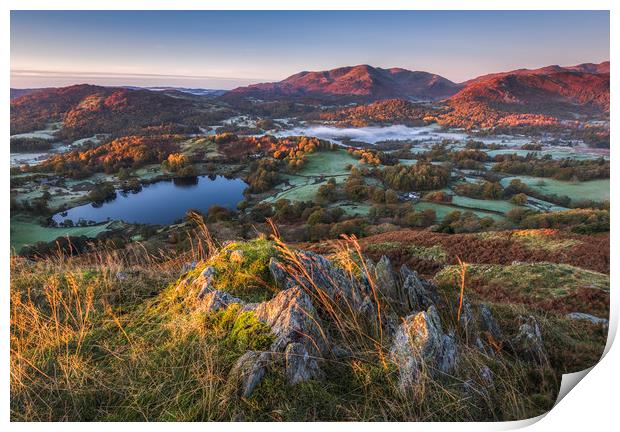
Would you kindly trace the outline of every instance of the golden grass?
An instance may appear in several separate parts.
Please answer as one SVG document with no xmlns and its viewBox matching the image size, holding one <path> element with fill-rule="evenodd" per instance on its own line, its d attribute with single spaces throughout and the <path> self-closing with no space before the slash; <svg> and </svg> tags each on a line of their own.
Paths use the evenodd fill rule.
<svg viewBox="0 0 620 432">
<path fill-rule="evenodd" d="M 250 399 L 238 398 L 229 372 L 236 359 L 248 349 L 268 349 L 270 332 L 249 313 L 231 307 L 217 314 L 206 314 L 191 284 L 183 283 L 193 272 L 181 277 L 186 262 L 198 261 L 201 267 L 223 250 L 211 237 L 201 218 L 196 217 L 188 251 L 175 253 L 163 251 L 147 252 L 139 243 L 123 250 L 103 250 L 79 256 L 55 256 L 33 262 L 17 257 L 11 258 L 11 419 L 41 421 L 113 420 L 216 421 L 239 419 L 252 420 L 362 420 L 409 421 L 430 420 L 512 420 L 540 414 L 551 406 L 559 383 L 552 371 L 528 365 L 500 353 L 492 359 L 474 350 L 464 349 L 457 375 L 439 381 L 424 373 L 417 391 L 404 394 L 397 388 L 397 366 L 388 356 L 390 341 L 384 330 L 386 315 L 392 306 L 380 294 L 355 237 L 345 237 L 334 243 L 338 264 L 351 277 L 367 277 L 375 309 L 372 314 L 362 315 L 350 302 L 332 298 L 310 279 L 295 250 L 281 241 L 275 229 L 272 241 L 278 256 L 288 272 L 306 288 L 320 314 L 322 337 L 349 350 L 350 356 L 325 359 L 326 381 L 311 381 L 289 388 L 279 370 L 270 371 Z M 463 393 L 463 385 L 468 376 L 476 380 L 481 366 L 488 365 L 495 375 L 495 386 L 488 392 Z M 543 330 L 556 329 L 552 340 L 568 343 L 579 335 L 572 327 L 566 329 L 550 319 L 541 322 Z M 502 314 L 509 324 L 516 314 L 529 312 L 507 306 Z M 456 290 L 452 290 L 452 311 L 457 308 Z M 465 282 L 463 269 L 460 290 L 462 303 Z"/>
</svg>

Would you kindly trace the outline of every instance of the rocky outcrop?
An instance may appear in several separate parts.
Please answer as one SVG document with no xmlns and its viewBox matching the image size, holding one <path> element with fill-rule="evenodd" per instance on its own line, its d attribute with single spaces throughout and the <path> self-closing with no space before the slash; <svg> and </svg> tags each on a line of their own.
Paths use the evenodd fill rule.
<svg viewBox="0 0 620 432">
<path fill-rule="evenodd" d="M 477 305 L 464 298 L 458 322 L 445 318 L 456 313 L 455 304 L 449 305 L 439 294 L 435 285 L 421 278 L 418 273 L 403 266 L 398 273 L 394 272 L 390 260 L 383 255 L 377 264 L 366 260 L 367 274 L 354 275 L 335 265 L 323 256 L 307 251 L 297 251 L 286 260 L 271 258 L 268 269 L 280 291 L 270 300 L 255 304 L 248 304 L 228 293 L 212 288 L 216 272 L 213 267 L 206 267 L 195 281 L 199 288 L 199 297 L 207 311 L 214 312 L 238 303 L 243 311 L 252 311 L 256 319 L 268 325 L 275 339 L 266 351 L 248 351 L 239 358 L 228 376 L 242 397 L 249 397 L 271 367 L 282 370 L 287 382 L 292 385 L 309 380 L 324 378 L 325 358 L 341 361 L 356 355 L 349 344 L 348 331 L 334 312 L 345 313 L 345 318 L 367 330 L 379 322 L 382 347 L 388 346 L 388 357 L 398 369 L 398 385 L 403 392 L 414 390 L 428 378 L 444 380 L 457 376 L 465 391 L 476 397 L 487 397 L 494 386 L 493 374 L 488 366 L 481 364 L 479 373 L 460 367 L 468 350 L 473 348 L 487 356 L 495 356 L 506 347 L 525 360 L 544 364 L 548 363 L 539 325 L 533 317 L 522 317 L 518 333 L 512 336 L 504 335 L 491 310 L 486 305 Z M 244 259 L 243 253 L 232 251 L 229 256 L 231 263 Z M 591 319 L 576 314 L 574 319 Z"/>
<path fill-rule="evenodd" d="M 548 358 L 544 345 L 540 328 L 538 323 L 535 318 L 531 316 L 527 317 L 523 317 L 519 317 L 520 325 L 518 333 L 511 341 L 512 346 L 514 350 L 519 356 L 525 360 L 544 364 L 548 364 Z"/>
<path fill-rule="evenodd" d="M 382 297 L 392 304 L 401 304 L 403 300 L 401 294 L 390 260 L 384 255 L 380 259 L 374 267 L 374 274 L 373 274 L 377 290 L 378 290 Z"/>
<path fill-rule="evenodd" d="M 299 286 L 313 298 L 327 296 L 329 300 L 357 311 L 365 309 L 370 299 L 369 287 L 361 280 L 350 276 L 342 269 L 336 267 L 323 256 L 307 251 L 297 251 L 295 262 L 290 263 L 292 270 L 287 269 L 279 260 L 272 258 L 269 264 L 270 271 L 277 285 L 281 288 L 286 290 L 292 287 Z"/>
<path fill-rule="evenodd" d="M 209 291 L 202 299 L 204 304 L 205 309 L 209 312 L 216 312 L 222 309 L 224 309 L 233 304 L 237 304 L 244 305 L 243 301 L 225 292 L 217 290 Z"/>
<path fill-rule="evenodd" d="M 402 296 L 404 304 L 409 311 L 419 311 L 428 309 L 431 306 L 439 303 L 438 295 L 434 285 L 420 278 L 417 272 L 411 270 L 406 266 L 402 266 L 400 272 L 403 280 L 402 289 Z"/>
<path fill-rule="evenodd" d="M 475 340 L 478 336 L 478 321 L 474 315 L 474 311 L 472 306 L 468 300 L 464 299 L 461 312 L 459 324 L 464 333 L 466 343 L 470 343 Z"/>
<path fill-rule="evenodd" d="M 270 348 L 272 352 L 283 352 L 285 361 L 285 373 L 290 384 L 314 378 L 322 376 L 319 363 L 326 349 L 326 345 L 317 313 L 308 294 L 299 287 L 295 287 L 281 292 L 271 300 L 259 304 L 254 311 L 256 318 L 270 326 L 275 336 L 275 340 Z"/>
<path fill-rule="evenodd" d="M 593 324 L 601 326 L 606 329 L 608 328 L 609 322 L 607 319 L 597 317 L 593 315 L 585 313 L 577 312 L 573 312 L 566 315 L 566 319 L 575 320 L 587 321 Z"/>
<path fill-rule="evenodd" d="M 452 373 L 456 368 L 458 360 L 458 348 L 453 334 L 448 335 L 443 333 L 439 316 L 435 307 L 431 306 L 428 310 L 407 316 L 396 331 L 390 352 L 390 356 L 399 369 L 399 387 L 404 391 L 413 388 L 418 381 L 418 377 L 423 370 L 427 370 L 432 374 L 439 372 L 446 374 Z"/>
<path fill-rule="evenodd" d="M 200 289 L 198 295 L 198 299 L 204 298 L 209 292 L 213 291 L 212 283 L 216 272 L 214 266 L 208 266 L 203 270 L 198 278 L 195 283 L 199 285 Z"/>
<path fill-rule="evenodd" d="M 496 341 L 500 341 L 503 337 L 500 327 L 489 308 L 484 305 L 480 305 L 479 309 L 479 313 L 481 320 L 480 326 L 482 331 L 488 332 L 491 337 Z"/>
<path fill-rule="evenodd" d="M 229 374 L 229 385 L 243 397 L 249 397 L 255 388 L 261 381 L 272 362 L 272 355 L 268 352 L 248 351 L 239 358 L 233 367 Z"/>
<path fill-rule="evenodd" d="M 320 378 L 324 375 L 319 365 L 327 350 L 320 326 L 320 322 L 309 296 L 299 286 L 282 291 L 271 300 L 252 306 L 252 310 L 257 319 L 269 325 L 275 337 L 274 341 L 267 352 L 248 352 L 238 359 L 231 373 L 238 381 L 239 394 L 244 397 L 248 397 L 265 374 L 268 368 L 277 364 L 283 365 L 285 375 L 289 384 L 293 385 L 303 381 Z"/>
</svg>

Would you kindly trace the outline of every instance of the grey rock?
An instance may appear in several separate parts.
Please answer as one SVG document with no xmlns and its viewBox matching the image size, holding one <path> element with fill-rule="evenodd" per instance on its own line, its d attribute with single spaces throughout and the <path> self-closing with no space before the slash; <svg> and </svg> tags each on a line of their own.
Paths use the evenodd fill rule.
<svg viewBox="0 0 620 432">
<path fill-rule="evenodd" d="M 307 346 L 303 343 L 289 343 L 285 350 L 285 373 L 287 378 L 287 382 L 292 385 L 312 379 L 322 378 L 324 376 L 319 364 L 319 357 L 311 358 L 311 353 L 315 350 L 309 350 Z"/>
<path fill-rule="evenodd" d="M 402 291 L 403 302 L 406 308 L 410 311 L 415 312 L 425 310 L 438 303 L 438 296 L 436 292 L 436 288 L 430 283 L 421 279 L 416 271 L 410 270 L 407 266 L 403 265 L 400 270 L 401 276 L 403 280 Z"/>
<path fill-rule="evenodd" d="M 307 251 L 297 251 L 297 259 L 298 263 L 294 264 L 295 268 L 294 272 L 297 276 L 292 276 L 277 259 L 271 258 L 269 266 L 271 273 L 278 286 L 284 290 L 299 286 L 312 295 L 327 295 L 332 301 L 346 304 L 348 308 L 358 311 L 361 309 L 364 299 L 369 293 L 365 284 L 361 281 L 348 275 L 344 270 L 334 266 L 323 256 Z"/>
<path fill-rule="evenodd" d="M 209 312 L 215 312 L 226 308 L 232 304 L 238 304 L 244 307 L 244 302 L 241 300 L 225 292 L 217 290 L 213 290 L 205 295 L 202 299 L 205 305 L 205 309 Z"/>
<path fill-rule="evenodd" d="M 343 345 L 334 345 L 331 349 L 332 356 L 338 359 L 344 358 L 351 357 L 353 354 L 352 350 L 348 347 Z"/>
<path fill-rule="evenodd" d="M 289 274 L 284 268 L 281 262 L 275 258 L 271 257 L 269 264 L 269 269 L 271 274 L 275 281 L 277 286 L 283 290 L 286 290 L 294 287 L 298 285 L 298 284 Z"/>
<path fill-rule="evenodd" d="M 458 365 L 459 353 L 458 345 L 454 333 L 443 335 L 441 345 L 435 360 L 437 369 L 442 373 L 450 375 L 456 371 Z"/>
<path fill-rule="evenodd" d="M 486 355 L 492 357 L 490 356 L 495 356 L 495 352 L 493 348 L 487 344 L 486 344 L 481 340 L 480 336 L 476 336 L 475 341 L 474 339 L 473 345 L 477 350 Z"/>
<path fill-rule="evenodd" d="M 401 296 L 399 291 L 395 273 L 393 271 L 391 262 L 387 256 L 383 255 L 374 268 L 374 274 L 376 287 L 383 297 L 395 305 L 400 305 L 402 302 Z"/>
<path fill-rule="evenodd" d="M 318 317 L 309 296 L 299 287 L 293 287 L 277 294 L 273 299 L 257 304 L 244 304 L 242 310 L 252 310 L 256 318 L 270 326 L 275 338 L 268 352 L 249 351 L 239 358 L 229 375 L 229 381 L 234 381 L 243 397 L 249 397 L 269 368 L 276 364 L 284 364 L 284 370 L 288 384 L 292 385 L 311 379 L 318 379 L 324 376 L 320 366 L 323 355 L 327 348 L 323 340 Z M 217 305 L 232 301 L 243 304 L 240 300 L 219 291 L 214 291 L 205 299 Z"/>
<path fill-rule="evenodd" d="M 442 331 L 439 317 L 433 305 L 428 310 L 407 316 L 396 331 L 390 352 L 391 359 L 399 368 L 399 386 L 403 391 L 415 386 L 422 368 L 428 366 L 432 369 L 440 365 L 448 370 L 452 364 L 450 359 L 453 341 L 451 337 L 446 338 Z"/>
<path fill-rule="evenodd" d="M 213 280 L 211 279 L 215 276 L 216 272 L 215 268 L 212 266 L 208 266 L 202 271 L 200 276 L 206 280 Z"/>
<path fill-rule="evenodd" d="M 464 298 L 461 312 L 459 324 L 462 329 L 463 329 L 465 334 L 466 342 L 474 341 L 478 333 L 477 328 L 478 328 L 476 319 L 474 315 L 472 305 Z"/>
<path fill-rule="evenodd" d="M 531 316 L 527 317 L 520 316 L 519 319 L 521 323 L 518 334 L 511 341 L 513 348 L 517 354 L 525 360 L 540 363 L 548 363 L 548 358 L 545 349 L 540 328 L 535 318 Z"/>
<path fill-rule="evenodd" d="M 500 327 L 498 323 L 494 317 L 491 311 L 488 307 L 484 305 L 480 305 L 479 312 L 481 320 L 480 324 L 481 330 L 486 331 L 496 340 L 501 340 L 503 336 Z"/>
<path fill-rule="evenodd" d="M 198 294 L 198 299 L 203 299 L 206 295 L 215 290 L 212 286 L 213 279 L 215 275 L 215 268 L 212 266 L 207 266 L 201 273 L 197 279 L 195 283 L 200 285 L 201 288 Z"/>
<path fill-rule="evenodd" d="M 254 310 L 255 317 L 270 326 L 275 338 L 270 348 L 270 352 L 283 353 L 286 361 L 285 372 L 290 384 L 313 378 L 320 378 L 322 374 L 320 368 L 320 361 L 326 351 L 326 345 L 320 326 L 320 321 L 308 294 L 298 286 L 280 292 L 271 300 L 258 304 Z"/>
<path fill-rule="evenodd" d="M 566 315 L 566 319 L 577 320 L 583 320 L 588 321 L 594 324 L 601 325 L 604 327 L 608 327 L 609 321 L 606 319 L 597 317 L 593 315 L 585 313 L 573 312 Z"/>
<path fill-rule="evenodd" d="M 490 368 L 485 365 L 480 368 L 479 372 L 479 376 L 480 376 L 482 382 L 488 387 L 493 386 L 494 382 L 494 375 Z"/>
<path fill-rule="evenodd" d="M 249 397 L 257 385 L 258 385 L 265 374 L 267 369 L 272 362 L 272 355 L 268 352 L 248 351 L 239 358 L 229 373 L 229 383 L 237 388 L 239 393 L 243 397 Z"/>
<path fill-rule="evenodd" d="M 191 261 L 193 262 L 184 263 L 182 269 L 183 272 L 187 272 L 193 270 L 197 266 L 197 262 L 195 261 Z"/>
</svg>

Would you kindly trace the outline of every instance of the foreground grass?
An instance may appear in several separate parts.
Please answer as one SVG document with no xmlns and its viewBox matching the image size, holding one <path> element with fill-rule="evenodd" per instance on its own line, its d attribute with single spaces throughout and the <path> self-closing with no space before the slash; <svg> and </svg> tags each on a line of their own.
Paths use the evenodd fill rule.
<svg viewBox="0 0 620 432">
<path fill-rule="evenodd" d="M 229 374 L 233 364 L 247 350 L 267 350 L 273 337 L 269 328 L 235 306 L 218 313 L 206 313 L 197 298 L 198 287 L 189 282 L 207 265 L 213 265 L 218 273 L 214 285 L 250 301 L 267 299 L 277 291 L 267 272 L 268 259 L 279 251 L 269 240 L 230 243 L 222 247 L 205 246 L 198 267 L 183 274 L 183 263 L 198 257 L 188 254 L 155 261 L 150 257 L 128 259 L 115 253 L 100 252 L 95 259 L 58 257 L 33 262 L 13 257 L 11 273 L 11 418 L 18 421 L 141 421 L 307 420 L 426 421 L 513 420 L 539 415 L 552 407 L 559 385 L 559 374 L 587 367 L 598 359 L 606 336 L 588 323 L 565 321 L 560 314 L 534 312 L 526 306 L 507 303 L 491 304 L 504 329 L 514 331 L 518 315 L 535 313 L 541 324 L 552 363 L 550 367 L 534 366 L 504 355 L 488 357 L 473 349 L 462 353 L 461 372 L 473 378 L 484 363 L 495 373 L 495 388 L 489 392 L 463 392 L 464 381 L 453 376 L 439 381 L 426 377 L 416 394 L 402 394 L 397 387 L 396 366 L 385 359 L 386 346 L 370 344 L 345 345 L 352 355 L 326 360 L 326 380 L 306 382 L 291 388 L 277 369 L 267 375 L 249 399 L 237 396 L 235 378 Z M 450 304 L 455 305 L 453 285 L 444 284 Z M 345 323 L 348 331 L 357 331 L 351 323 Z M 441 251 L 422 251 L 434 255 Z"/>
</svg>

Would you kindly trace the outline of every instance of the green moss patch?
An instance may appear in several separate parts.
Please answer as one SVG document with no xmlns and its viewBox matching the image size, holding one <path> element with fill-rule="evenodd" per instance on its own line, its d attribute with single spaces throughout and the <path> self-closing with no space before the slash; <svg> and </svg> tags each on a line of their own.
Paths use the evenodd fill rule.
<svg viewBox="0 0 620 432">
<path fill-rule="evenodd" d="M 266 300 L 272 297 L 277 290 L 274 284 L 268 268 L 270 259 L 277 254 L 272 242 L 262 238 L 258 238 L 245 242 L 235 242 L 227 244 L 218 254 L 205 263 L 214 267 L 216 272 L 213 282 L 213 288 L 227 292 L 248 302 L 257 302 Z"/>
</svg>

